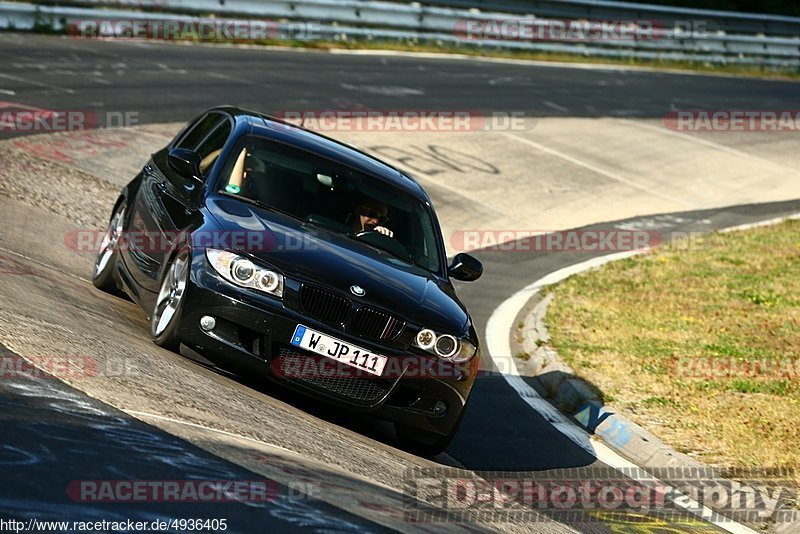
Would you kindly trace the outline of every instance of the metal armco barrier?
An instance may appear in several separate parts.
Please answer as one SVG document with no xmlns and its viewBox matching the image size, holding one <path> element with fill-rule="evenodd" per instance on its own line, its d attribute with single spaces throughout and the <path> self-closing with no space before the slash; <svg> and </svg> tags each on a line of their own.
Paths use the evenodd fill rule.
<svg viewBox="0 0 800 534">
<path fill-rule="evenodd" d="M 518 14 L 535 14 L 539 17 L 596 20 L 643 19 L 660 19 L 670 26 L 689 20 L 706 20 L 713 29 L 732 34 L 758 34 L 776 36 L 800 36 L 800 17 L 724 11 L 657 5 L 638 4 L 630 2 L 587 0 L 421 0 L 425 5 L 466 9 L 478 9 L 489 12 L 500 12 Z"/>
<path fill-rule="evenodd" d="M 378 1 L 340 0 L 225 0 L 224 4 L 217 0 L 81 0 L 82 7 L 68 7 L 38 3 L 0 2 L 0 28 L 31 29 L 35 26 L 61 31 L 69 19 L 188 19 L 182 13 L 244 19 L 251 18 L 268 19 L 285 25 L 290 21 L 312 21 L 316 24 L 314 36 L 299 37 L 303 39 L 437 42 L 441 44 L 576 54 L 584 56 L 695 61 L 719 64 L 736 63 L 795 69 L 800 68 L 800 37 L 792 37 L 734 34 L 712 29 L 712 23 L 720 20 L 721 12 L 714 12 L 716 19 L 679 19 L 675 17 L 668 19 L 657 19 L 654 12 L 617 12 L 619 21 L 653 22 L 660 30 L 656 38 L 642 38 L 636 35 L 606 40 L 529 40 L 465 38 L 463 29 L 467 21 L 501 24 L 505 21 L 548 21 L 537 14 L 513 14 Z M 787 24 L 783 28 L 789 28 L 791 22 L 800 20 L 789 17 L 762 17 L 764 25 L 767 19 Z M 552 0 L 541 4 L 579 5 L 598 4 L 582 0 L 573 2 Z M 643 7 L 637 4 L 602 3 L 614 7 L 628 6 Z M 680 10 L 680 14 L 705 13 L 699 10 Z M 737 19 L 742 14 L 729 14 L 730 20 Z M 601 19 L 612 19 L 606 11 Z"/>
</svg>

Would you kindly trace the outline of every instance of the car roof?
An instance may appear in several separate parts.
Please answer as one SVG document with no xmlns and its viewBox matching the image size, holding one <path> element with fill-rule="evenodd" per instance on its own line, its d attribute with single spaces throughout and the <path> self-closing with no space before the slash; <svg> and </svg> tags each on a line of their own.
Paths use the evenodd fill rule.
<svg viewBox="0 0 800 534">
<path fill-rule="evenodd" d="M 252 128 L 251 133 L 257 135 L 289 144 L 341 163 L 370 176 L 376 177 L 422 200 L 429 202 L 429 198 L 417 181 L 391 165 L 354 147 L 316 132 L 265 114 L 231 106 L 222 106 L 215 109 L 229 113 L 235 117 L 237 121 L 246 121 Z"/>
</svg>

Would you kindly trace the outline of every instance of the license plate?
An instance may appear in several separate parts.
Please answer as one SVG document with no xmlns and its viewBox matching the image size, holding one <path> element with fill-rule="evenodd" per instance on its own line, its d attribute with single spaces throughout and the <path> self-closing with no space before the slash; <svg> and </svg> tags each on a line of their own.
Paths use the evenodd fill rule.
<svg viewBox="0 0 800 534">
<path fill-rule="evenodd" d="M 291 344 L 323 356 L 339 361 L 377 376 L 381 375 L 388 360 L 386 356 L 374 354 L 363 348 L 345 342 L 298 324 L 291 339 Z"/>
</svg>

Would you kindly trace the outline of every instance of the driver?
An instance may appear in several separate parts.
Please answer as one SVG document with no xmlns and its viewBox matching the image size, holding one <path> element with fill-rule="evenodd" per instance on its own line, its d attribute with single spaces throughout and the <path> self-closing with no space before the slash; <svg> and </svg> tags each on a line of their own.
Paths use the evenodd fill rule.
<svg viewBox="0 0 800 534">
<path fill-rule="evenodd" d="M 384 226 L 389 221 L 388 212 L 388 208 L 385 204 L 373 199 L 366 199 L 359 204 L 356 208 L 353 223 L 353 230 L 356 234 L 367 231 L 375 231 L 389 237 L 393 237 L 393 231 Z"/>
</svg>

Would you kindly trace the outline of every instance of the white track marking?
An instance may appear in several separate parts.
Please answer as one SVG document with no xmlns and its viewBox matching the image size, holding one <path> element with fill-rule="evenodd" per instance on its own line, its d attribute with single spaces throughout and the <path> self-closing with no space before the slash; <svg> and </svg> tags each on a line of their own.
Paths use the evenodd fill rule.
<svg viewBox="0 0 800 534">
<path fill-rule="evenodd" d="M 616 120 L 639 128 L 654 131 L 663 135 L 668 135 L 681 138 L 699 144 L 706 146 L 740 157 L 753 161 L 761 165 L 765 165 L 784 172 L 798 173 L 796 169 L 780 165 L 764 158 L 747 153 L 737 149 L 681 132 L 668 129 L 665 127 L 656 126 L 652 124 L 620 118 Z"/>
<path fill-rule="evenodd" d="M 402 86 L 387 85 L 355 84 L 342 83 L 338 84 L 344 89 L 372 94 L 376 94 L 394 97 L 418 96 L 426 94 L 423 90 L 415 88 Z"/>
<path fill-rule="evenodd" d="M 151 413 L 118 408 L 129 415 L 138 419 L 147 418 L 163 421 L 186 426 L 227 436 L 275 448 L 293 455 L 297 455 L 298 453 L 289 449 L 270 443 L 265 442 L 242 435 L 199 424 Z"/>
<path fill-rule="evenodd" d="M 595 454 L 589 434 L 543 398 L 529 385 L 521 377 L 512 356 L 509 336 L 517 316 L 526 303 L 544 287 L 561 281 L 572 275 L 604 264 L 614 260 L 632 256 L 643 251 L 626 251 L 593 259 L 555 271 L 517 292 L 495 309 L 488 320 L 486 328 L 486 339 L 490 356 L 506 381 L 519 395 L 522 399 L 567 437 L 591 454 Z M 511 366 L 505 366 L 505 361 L 511 361 Z M 511 367 L 504 373 L 506 367 Z"/>
<path fill-rule="evenodd" d="M 57 271 L 62 274 L 86 283 L 92 283 L 91 280 L 86 279 L 81 277 L 65 271 L 61 268 L 55 266 L 35 259 L 20 253 L 7 249 L 3 247 L 0 247 L 0 252 L 8 253 L 23 259 L 30 262 L 49 269 Z"/>
<path fill-rule="evenodd" d="M 734 226 L 719 230 L 719 233 L 728 233 L 738 231 L 746 230 L 779 224 L 787 220 L 800 220 L 800 212 L 786 217 L 780 217 L 759 222 Z"/>
<path fill-rule="evenodd" d="M 292 455 L 299 456 L 300 453 L 276 444 L 266 442 L 242 435 L 207 426 L 200 424 L 151 413 L 119 408 L 120 410 L 137 419 L 148 418 L 178 424 L 243 440 L 281 450 Z M 388 486 L 377 480 L 369 479 L 369 482 L 377 484 L 394 491 L 396 490 L 390 486 Z M 459 464 L 459 467 L 466 470 L 467 468 Z M 451 457 L 445 455 L 448 459 L 452 460 L 456 463 Z"/>
<path fill-rule="evenodd" d="M 238 76 L 234 76 L 216 72 L 208 72 L 207 75 L 212 78 L 224 80 L 232 82 L 244 84 L 248 85 L 252 85 L 254 82 L 251 81 Z"/>
<path fill-rule="evenodd" d="M 73 94 L 76 92 L 72 89 L 60 87 L 45 83 L 40 82 L 33 80 L 12 75 L 0 73 L 0 78 L 3 78 L 23 83 L 27 83 L 34 86 L 38 87 L 45 88 L 67 93 L 68 94 Z"/>
<path fill-rule="evenodd" d="M 536 390 L 523 380 L 511 354 L 510 335 L 518 315 L 527 302 L 544 287 L 564 280 L 570 276 L 599 267 L 609 262 L 627 258 L 649 251 L 642 249 L 611 254 L 595 258 L 557 270 L 530 284 L 507 299 L 493 311 L 486 325 L 486 341 L 489 355 L 498 369 L 503 370 L 505 361 L 511 361 L 509 373 L 502 372 L 502 376 L 524 401 L 568 438 L 610 467 L 621 470 L 647 472 L 620 455 L 598 440 L 592 440 L 589 434 L 538 394 Z M 733 521 L 711 520 L 716 512 L 685 496 L 681 500 L 672 502 L 714 525 L 733 534 L 755 534 L 754 530 Z M 800 212 L 791 216 L 775 218 L 759 222 L 729 227 L 717 231 L 726 232 L 777 224 L 786 220 L 800 220 Z M 657 482 L 671 491 L 672 495 L 681 495 L 675 489 L 651 476 L 642 479 L 623 471 L 627 476 L 643 483 Z"/>
<path fill-rule="evenodd" d="M 672 496 L 674 505 L 681 507 L 708 522 L 732 534 L 756 534 L 756 532 L 748 527 L 732 520 L 722 521 L 718 519 L 711 519 L 721 515 L 678 491 L 672 486 L 657 479 L 645 469 L 639 467 L 625 459 L 601 442 L 593 441 L 595 448 L 595 456 L 604 463 L 616 469 L 624 469 L 623 474 L 646 487 L 657 487 L 668 492 Z M 682 496 L 678 501 L 673 498 L 677 495 Z"/>
<path fill-rule="evenodd" d="M 399 57 L 446 60 L 454 60 L 541 67 L 618 72 L 637 72 L 648 73 L 722 78 L 745 79 L 756 79 L 760 81 L 765 81 L 787 83 L 797 83 L 792 80 L 777 78 L 757 77 L 749 77 L 737 74 L 658 68 L 643 66 L 618 65 L 607 63 L 585 63 L 486 57 L 463 54 L 366 49 L 334 49 L 324 52 L 333 54 L 350 55 L 393 56 Z M 247 45 L 231 45 L 240 48 L 270 48 L 278 50 L 303 53 L 323 53 L 318 50 L 277 46 Z M 212 43 L 196 42 L 190 46 L 219 46 Z M 166 44 L 176 44 L 176 42 L 170 42 Z"/>
<path fill-rule="evenodd" d="M 511 139 L 528 145 L 541 151 L 559 158 L 598 174 L 600 174 L 610 179 L 629 186 L 647 193 L 670 201 L 682 206 L 693 208 L 698 208 L 696 204 L 687 202 L 685 198 L 677 197 L 663 193 L 655 189 L 643 185 L 606 170 L 599 168 L 560 151 L 548 147 L 524 137 L 507 132 L 500 132 L 498 133 Z"/>
<path fill-rule="evenodd" d="M 546 106 L 551 108 L 552 109 L 563 112 L 567 112 L 570 110 L 569 109 L 563 106 L 557 104 L 551 101 L 546 100 L 542 100 L 542 103 Z"/>
</svg>

